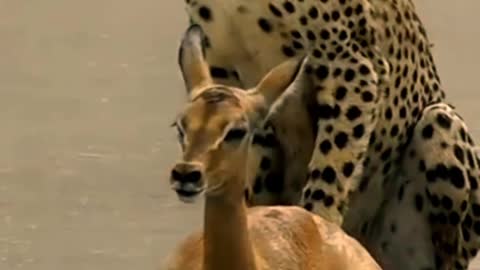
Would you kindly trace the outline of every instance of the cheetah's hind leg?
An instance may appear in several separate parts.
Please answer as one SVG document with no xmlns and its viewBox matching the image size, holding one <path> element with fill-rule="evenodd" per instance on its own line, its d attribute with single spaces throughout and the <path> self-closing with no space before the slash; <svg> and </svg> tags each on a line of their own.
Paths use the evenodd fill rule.
<svg viewBox="0 0 480 270">
<path fill-rule="evenodd" d="M 411 180 L 402 175 L 397 174 L 388 180 L 390 187 L 386 189 L 385 200 L 375 218 L 362 226 L 362 232 L 366 246 L 368 246 L 369 250 L 385 270 L 393 270 L 414 269 L 431 270 L 435 269 L 435 255 L 434 248 L 430 240 L 431 230 L 427 219 L 423 214 L 421 210 L 424 206 L 422 201 L 417 201 L 415 196 L 416 190 Z"/>
<path fill-rule="evenodd" d="M 402 164 L 403 173 L 411 180 L 412 193 L 405 194 L 406 200 L 411 202 L 404 206 L 414 208 L 428 220 L 431 232 L 430 239 L 435 251 L 436 269 L 467 269 L 469 262 L 475 255 L 480 243 L 480 211 L 478 187 L 479 169 L 479 161 L 473 141 L 462 118 L 457 114 L 451 106 L 443 103 L 438 103 L 426 107 L 411 133 L 411 140 L 407 147 Z M 411 235 L 413 242 L 418 236 Z"/>
</svg>

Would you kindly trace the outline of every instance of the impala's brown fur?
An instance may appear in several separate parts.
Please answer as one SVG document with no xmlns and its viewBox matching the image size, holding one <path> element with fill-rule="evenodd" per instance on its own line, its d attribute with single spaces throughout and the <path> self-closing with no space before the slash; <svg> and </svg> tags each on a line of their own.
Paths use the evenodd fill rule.
<svg viewBox="0 0 480 270">
<path fill-rule="evenodd" d="M 302 61 L 289 61 L 272 70 L 255 89 L 247 91 L 219 85 L 212 85 L 201 51 L 201 30 L 192 26 L 187 32 L 181 46 L 180 63 L 187 88 L 190 94 L 190 101 L 177 123 L 181 133 L 181 143 L 184 150 L 183 161 L 175 166 L 171 181 L 173 189 L 185 200 L 201 193 L 206 195 L 203 231 L 192 234 L 183 241 L 169 259 L 167 266 L 167 270 L 254 270 L 273 269 L 277 270 L 314 269 L 381 269 L 365 249 L 355 240 L 342 231 L 340 227 L 308 212 L 298 206 L 247 207 L 244 197 L 244 189 L 248 175 L 248 152 L 255 149 L 249 147 L 252 137 L 249 131 L 255 127 L 250 126 L 252 117 L 261 117 L 262 111 L 259 104 L 268 104 L 284 91 L 301 68 Z M 189 170 L 200 170 L 200 177 L 192 177 Z M 229 127 L 225 123 L 235 123 Z M 233 135 L 227 135 L 234 129 Z"/>
<path fill-rule="evenodd" d="M 236 147 L 238 141 L 235 137 L 241 133 L 250 134 L 262 123 L 267 114 L 281 95 L 290 87 L 299 87 L 308 82 L 300 71 L 303 67 L 304 59 L 294 59 L 285 62 L 272 69 L 260 82 L 256 87 L 247 90 L 213 83 L 208 65 L 202 52 L 202 32 L 201 28 L 191 27 L 183 40 L 179 53 L 179 62 L 188 93 L 189 100 L 177 118 L 174 125 L 178 130 L 180 144 L 182 148 L 182 160 L 176 164 L 172 170 L 171 184 L 182 200 L 187 201 L 192 199 L 204 189 L 205 181 L 204 174 L 211 152 L 220 147 L 225 148 L 225 154 Z M 300 106 L 292 106 L 288 113 L 302 114 L 302 119 L 308 119 L 307 112 L 297 108 L 303 108 Z M 252 159 L 250 168 L 256 171 L 259 161 Z M 253 147 L 252 151 L 267 151 L 263 148 L 257 148 Z M 298 186 L 295 191 L 299 196 L 302 186 Z M 313 132 L 307 133 L 301 137 L 313 136 Z M 296 94 L 298 100 L 305 97 Z M 249 179 L 249 184 L 255 179 Z M 294 102 L 295 98 L 289 101 Z M 252 155 L 257 157 L 262 155 Z M 250 184 L 245 188 L 250 188 Z"/>
</svg>

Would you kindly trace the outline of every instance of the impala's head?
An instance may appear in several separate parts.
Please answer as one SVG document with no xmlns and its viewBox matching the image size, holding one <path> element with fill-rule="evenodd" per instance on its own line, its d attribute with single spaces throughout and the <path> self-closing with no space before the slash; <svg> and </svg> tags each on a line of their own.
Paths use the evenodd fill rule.
<svg viewBox="0 0 480 270">
<path fill-rule="evenodd" d="M 210 74 L 209 66 L 205 59 L 203 47 L 204 36 L 200 26 L 193 25 L 185 32 L 178 54 L 179 63 L 189 98 L 187 103 L 177 118 L 174 124 L 177 130 L 182 152 L 182 159 L 172 168 L 170 181 L 172 186 L 182 201 L 189 201 L 206 189 L 206 182 L 205 176 L 207 171 L 214 169 L 215 165 L 224 157 L 230 154 L 239 146 L 239 142 L 246 136 L 250 135 L 252 130 L 261 123 L 269 108 L 274 102 L 292 83 L 298 75 L 304 59 L 298 59 L 287 61 L 272 69 L 254 88 L 245 90 L 223 85 L 215 84 Z M 232 167 L 232 171 L 238 169 Z"/>
</svg>

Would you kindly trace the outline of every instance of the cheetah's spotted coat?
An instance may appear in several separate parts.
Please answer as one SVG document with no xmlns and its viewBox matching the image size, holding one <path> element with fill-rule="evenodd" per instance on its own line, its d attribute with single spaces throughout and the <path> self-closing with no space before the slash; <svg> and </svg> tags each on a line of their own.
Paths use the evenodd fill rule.
<svg viewBox="0 0 480 270">
<path fill-rule="evenodd" d="M 311 99 L 302 101 L 313 121 L 307 133 L 295 132 L 296 116 L 288 114 L 289 96 L 272 113 L 263 130 L 257 131 L 253 146 L 260 152 L 257 179 L 253 185 L 252 201 L 256 204 L 295 204 L 299 202 L 307 209 L 339 223 L 350 233 L 363 242 L 386 269 L 466 269 L 480 246 L 480 209 L 478 187 L 480 161 L 474 150 L 474 143 L 461 117 L 447 103 L 430 49 L 428 37 L 411 0 L 236 0 L 186 0 L 187 10 L 192 21 L 200 25 L 207 36 L 206 55 L 212 76 L 220 83 L 248 88 L 256 84 L 269 69 L 286 59 L 309 53 L 309 64 L 305 70 L 311 80 Z"/>
</svg>

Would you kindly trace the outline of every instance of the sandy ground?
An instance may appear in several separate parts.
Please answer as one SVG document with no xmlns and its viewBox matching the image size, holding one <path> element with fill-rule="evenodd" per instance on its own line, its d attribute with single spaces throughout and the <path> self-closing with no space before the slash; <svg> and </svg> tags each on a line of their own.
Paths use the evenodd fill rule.
<svg viewBox="0 0 480 270">
<path fill-rule="evenodd" d="M 179 38 L 186 24 L 182 1 L 125 0 L 41 1 L 0 0 L 0 269 L 73 270 L 154 269 L 179 238 L 199 224 L 201 205 L 186 205 L 179 203 L 167 186 L 168 168 L 178 154 L 173 132 L 168 126 L 184 99 L 183 87 L 176 64 L 176 50 Z M 480 5 L 479 0 L 463 0 L 461 5 L 454 5 L 448 0 L 418 0 L 420 12 L 435 45 L 434 52 L 442 78 L 452 102 L 456 104 L 478 140 L 480 133 L 480 123 L 475 116 L 479 114 L 479 88 L 475 83 L 480 55 L 474 50 L 480 48 L 478 12 Z"/>
</svg>

